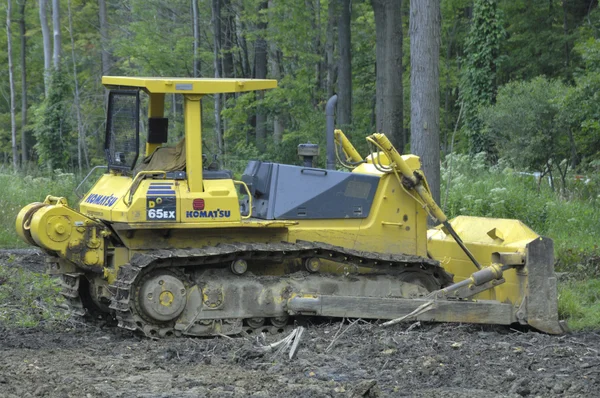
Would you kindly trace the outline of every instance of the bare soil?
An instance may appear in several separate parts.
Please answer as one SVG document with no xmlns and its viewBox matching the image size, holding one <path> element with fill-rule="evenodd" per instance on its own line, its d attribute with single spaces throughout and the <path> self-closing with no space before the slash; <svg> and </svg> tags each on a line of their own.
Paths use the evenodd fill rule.
<svg viewBox="0 0 600 398">
<path fill-rule="evenodd" d="M 394 396 L 431 397 L 500 397 L 541 396 L 594 397 L 600 395 L 600 333 L 586 333 L 554 336 L 502 327 L 469 325 L 404 323 L 388 328 L 362 321 L 327 320 L 318 322 L 307 320 L 296 358 L 289 360 L 287 353 L 263 352 L 257 349 L 257 336 L 247 335 L 236 338 L 179 338 L 153 340 L 100 323 L 85 325 L 74 320 L 47 328 L 14 329 L 0 324 L 0 397 L 305 397 L 383 397 Z M 38 270 L 34 261 L 42 256 L 26 252 L 24 265 L 32 271 Z M 0 266 L 13 266 L 21 262 L 21 255 L 10 254 L 11 265 L 2 261 L 8 257 L 0 255 Z M 267 344 L 282 339 L 286 334 L 264 336 Z"/>
</svg>

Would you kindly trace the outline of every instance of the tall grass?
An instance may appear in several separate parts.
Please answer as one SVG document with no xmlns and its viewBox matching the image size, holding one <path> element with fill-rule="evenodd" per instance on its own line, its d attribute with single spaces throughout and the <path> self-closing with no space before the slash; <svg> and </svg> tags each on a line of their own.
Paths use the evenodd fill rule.
<svg viewBox="0 0 600 398">
<path fill-rule="evenodd" d="M 24 247 L 27 245 L 17 237 L 15 231 L 15 220 L 18 213 L 22 207 L 30 203 L 43 201 L 47 195 L 63 196 L 68 198 L 70 205 L 75 205 L 76 201 L 74 190 L 77 185 L 78 181 L 74 174 L 55 171 L 52 175 L 44 177 L 23 176 L 23 175 L 8 173 L 0 173 L 0 248 L 7 248 Z"/>
<path fill-rule="evenodd" d="M 453 155 L 451 166 L 443 169 L 442 203 L 444 201 L 447 180 L 449 187 L 446 203 L 446 210 L 449 216 L 464 215 L 518 219 L 522 221 L 535 231 L 554 240 L 558 269 L 569 271 L 585 268 L 585 272 L 600 275 L 600 253 L 598 246 L 600 239 L 600 201 L 597 177 L 577 181 L 571 177 L 565 189 L 552 188 L 545 179 L 539 184 L 535 176 L 517 173 L 501 161 L 493 167 L 487 166 L 482 155 L 471 157 L 464 155 Z M 449 158 L 445 164 L 450 164 Z"/>
</svg>

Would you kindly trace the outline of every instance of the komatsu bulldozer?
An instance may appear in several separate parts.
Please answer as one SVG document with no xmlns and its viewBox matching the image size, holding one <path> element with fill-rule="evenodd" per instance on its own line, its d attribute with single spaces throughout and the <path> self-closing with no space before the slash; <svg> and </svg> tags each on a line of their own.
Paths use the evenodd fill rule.
<svg viewBox="0 0 600 398">
<path fill-rule="evenodd" d="M 70 207 L 65 197 L 48 195 L 43 202 L 28 204 L 17 215 L 16 228 L 20 238 L 46 252 L 49 272 L 60 276 L 62 291 L 72 312 L 80 315 L 105 313 L 117 319 L 119 327 L 142 332 L 149 337 L 231 335 L 250 330 L 280 330 L 295 316 L 310 316 L 526 325 L 554 335 L 566 330 L 558 316 L 552 240 L 538 235 L 518 220 L 460 216 L 449 221 L 433 199 L 416 155 L 401 155 L 382 133 L 366 137 L 372 151 L 363 158 L 340 130 L 334 130 L 334 97 L 327 103 L 327 168 L 313 167 L 315 148 L 311 145 L 302 146 L 303 166 L 251 160 L 239 180 L 229 171 L 204 166 L 200 100 L 206 95 L 276 89 L 275 80 L 231 79 L 104 77 L 102 83 L 109 89 L 105 139 L 106 171 L 81 200 L 77 208 Z M 168 146 L 168 119 L 164 117 L 165 95 L 183 96 L 185 138 L 175 145 Z M 428 216 L 440 223 L 428 231 Z M 352 170 L 337 171 L 336 160 Z"/>
</svg>

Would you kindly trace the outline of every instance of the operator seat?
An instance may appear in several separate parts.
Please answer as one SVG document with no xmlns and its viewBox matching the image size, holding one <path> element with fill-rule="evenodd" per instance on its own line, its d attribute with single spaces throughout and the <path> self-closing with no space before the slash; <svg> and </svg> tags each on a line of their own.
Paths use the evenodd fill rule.
<svg viewBox="0 0 600 398">
<path fill-rule="evenodd" d="M 159 170 L 169 172 L 186 170 L 186 160 L 185 137 L 174 146 L 170 147 L 162 146 L 158 148 L 151 154 L 143 159 L 135 168 L 134 174 L 143 171 Z M 233 173 L 229 170 L 203 170 L 203 179 L 207 180 L 226 179 L 233 179 Z"/>
</svg>

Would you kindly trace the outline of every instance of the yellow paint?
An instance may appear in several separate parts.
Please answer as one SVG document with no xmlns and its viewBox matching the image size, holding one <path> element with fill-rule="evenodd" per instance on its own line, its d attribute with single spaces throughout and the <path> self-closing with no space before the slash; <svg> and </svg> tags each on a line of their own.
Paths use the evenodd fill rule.
<svg viewBox="0 0 600 398">
<path fill-rule="evenodd" d="M 148 93 L 172 93 L 200 95 L 222 93 L 233 93 L 272 89 L 277 87 L 277 81 L 264 79 L 221 79 L 199 78 L 170 78 L 140 77 L 104 76 L 102 79 L 102 84 L 110 88 L 138 88 L 142 89 Z"/>
<path fill-rule="evenodd" d="M 173 294 L 169 291 L 162 291 L 159 296 L 159 303 L 163 306 L 167 307 L 171 306 L 172 302 L 173 302 L 174 298 Z"/>
</svg>

